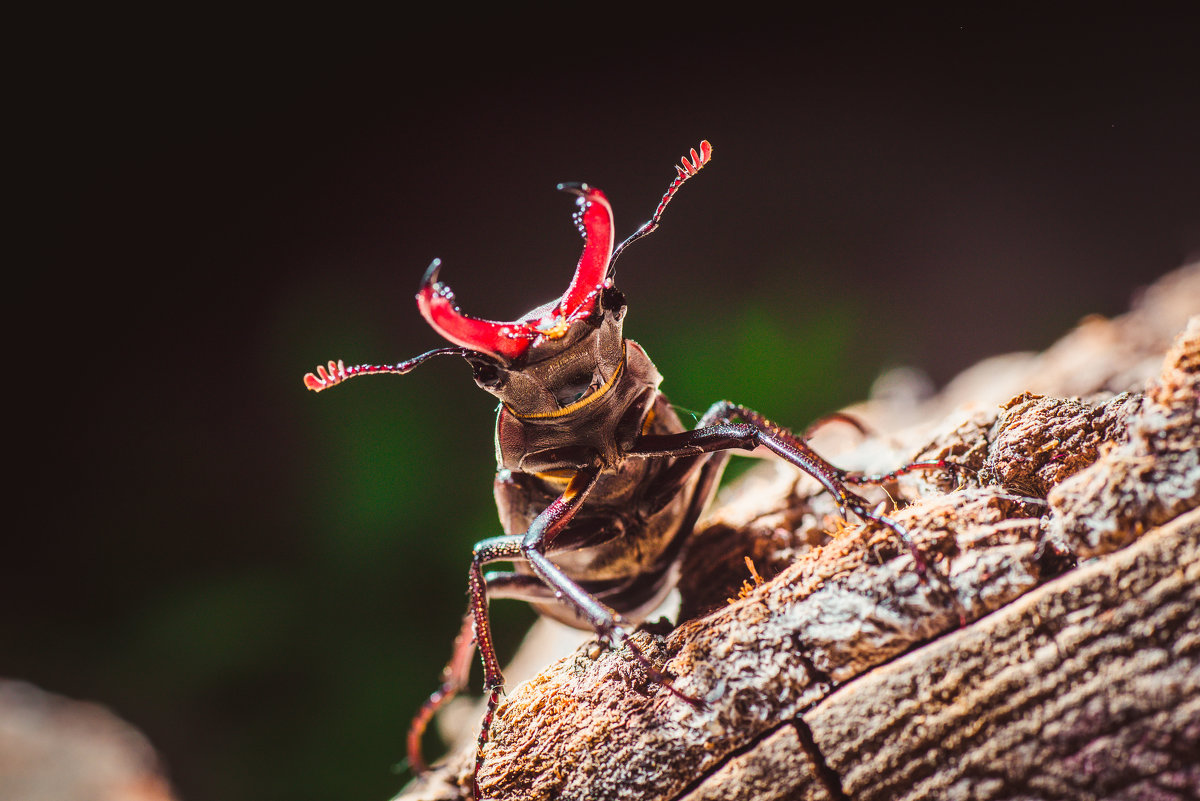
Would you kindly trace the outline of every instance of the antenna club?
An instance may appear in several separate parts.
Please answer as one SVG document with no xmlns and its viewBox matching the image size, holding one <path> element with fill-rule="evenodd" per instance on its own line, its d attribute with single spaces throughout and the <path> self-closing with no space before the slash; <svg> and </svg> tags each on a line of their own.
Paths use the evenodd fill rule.
<svg viewBox="0 0 1200 801">
<path fill-rule="evenodd" d="M 688 155 L 683 156 L 675 167 L 677 175 L 667 188 L 651 218 L 641 225 L 634 233 L 615 248 L 609 262 L 608 277 L 611 278 L 616 260 L 627 246 L 656 230 L 663 213 L 679 188 L 690 178 L 695 175 L 708 163 L 712 156 L 713 148 L 709 140 L 701 140 L 698 153 L 696 148 L 691 148 Z"/>
<path fill-rule="evenodd" d="M 705 166 L 710 159 L 712 154 L 712 147 L 708 140 L 703 140 L 700 144 L 700 153 L 698 154 L 695 148 L 690 149 L 690 162 L 688 156 L 681 157 L 681 166 L 677 168 L 680 172 L 680 176 L 684 178 L 689 177 L 693 175 Z"/>
<path fill-rule="evenodd" d="M 315 392 L 319 392 L 339 383 L 347 377 L 346 369 L 342 360 L 335 362 L 331 360 L 324 366 L 318 366 L 315 373 L 309 373 L 304 376 L 304 383 L 306 388 Z"/>
</svg>

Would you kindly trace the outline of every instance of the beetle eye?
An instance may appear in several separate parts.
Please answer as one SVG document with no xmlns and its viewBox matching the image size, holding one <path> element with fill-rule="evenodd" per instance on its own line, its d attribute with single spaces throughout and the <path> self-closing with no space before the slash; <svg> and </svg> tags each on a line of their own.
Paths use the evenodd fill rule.
<svg viewBox="0 0 1200 801">
<path fill-rule="evenodd" d="M 486 389 L 497 389 L 503 384 L 503 376 L 498 368 L 493 363 L 480 361 L 472 363 L 473 377 L 477 384 Z"/>
<path fill-rule="evenodd" d="M 555 392 L 555 397 L 560 406 L 565 406 L 580 400 L 595 391 L 601 384 L 600 378 L 590 373 L 581 374 L 566 382 Z"/>
</svg>

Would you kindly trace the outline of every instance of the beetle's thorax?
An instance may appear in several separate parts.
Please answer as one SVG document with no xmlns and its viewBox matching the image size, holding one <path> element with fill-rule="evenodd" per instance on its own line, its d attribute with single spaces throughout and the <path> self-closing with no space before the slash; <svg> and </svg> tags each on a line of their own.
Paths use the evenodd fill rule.
<svg viewBox="0 0 1200 801">
<path fill-rule="evenodd" d="M 497 467 L 522 472 L 540 472 L 594 465 L 615 466 L 636 439 L 657 396 L 661 375 L 638 344 L 622 338 L 619 318 L 607 312 L 601 324 L 588 335 L 550 357 L 524 366 L 510 376 L 508 385 L 492 392 L 502 399 L 496 433 Z"/>
</svg>

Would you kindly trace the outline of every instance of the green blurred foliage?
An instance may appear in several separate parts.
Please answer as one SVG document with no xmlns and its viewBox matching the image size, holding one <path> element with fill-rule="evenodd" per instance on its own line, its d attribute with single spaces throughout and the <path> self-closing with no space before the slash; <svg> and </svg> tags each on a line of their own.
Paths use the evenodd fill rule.
<svg viewBox="0 0 1200 801">
<path fill-rule="evenodd" d="M 855 317 L 847 308 L 835 304 L 822 307 L 815 315 L 804 317 L 791 310 L 753 301 L 737 301 L 729 308 L 690 309 L 642 324 L 636 317 L 629 322 L 628 336 L 645 343 L 649 353 L 664 375 L 663 390 L 681 410 L 682 419 L 695 421 L 683 408 L 699 416 L 716 400 L 729 400 L 759 410 L 782 425 L 800 428 L 817 415 L 850 398 L 848 392 L 863 375 L 848 369 L 845 362 Z"/>
</svg>

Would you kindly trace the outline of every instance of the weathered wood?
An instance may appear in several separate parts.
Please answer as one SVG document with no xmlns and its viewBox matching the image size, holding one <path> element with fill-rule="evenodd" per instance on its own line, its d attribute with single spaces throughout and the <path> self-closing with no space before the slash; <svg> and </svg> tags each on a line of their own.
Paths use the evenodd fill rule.
<svg viewBox="0 0 1200 801">
<path fill-rule="evenodd" d="M 906 479 L 884 489 L 902 505 L 892 515 L 910 529 L 935 569 L 922 580 L 906 550 L 886 530 L 841 522 L 815 482 L 784 467 L 766 467 L 725 498 L 693 538 L 681 583 L 681 623 L 644 626 L 636 641 L 684 692 L 708 702 L 696 710 L 656 686 L 628 653 L 586 645 L 514 689 L 498 711 L 479 778 L 486 798 L 524 799 L 1021 798 L 1190 798 L 1200 793 L 1200 558 L 1200 316 L 1200 266 L 1167 277 L 1133 312 L 1113 321 L 1090 320 L 1043 355 L 991 360 L 925 403 L 877 402 L 854 411 L 887 435 L 857 441 L 845 432 L 820 432 L 813 445 L 843 465 L 872 472 L 920 458 L 945 457 L 962 466 L 955 474 Z M 407 799 L 461 798 L 474 751 L 469 746 L 407 790 Z M 769 581 L 744 587 L 746 554 Z"/>
<path fill-rule="evenodd" d="M 819 780 L 793 720 L 781 723 L 767 736 L 749 745 L 680 798 L 684 801 L 727 799 L 869 799 L 1195 798 L 1200 788 L 1200 510 L 1195 510 L 1143 536 L 1135 545 L 1073 571 L 1031 592 L 979 623 L 947 635 L 839 689 L 802 717 L 827 766 L 838 777 L 842 797 L 831 793 Z"/>
</svg>

